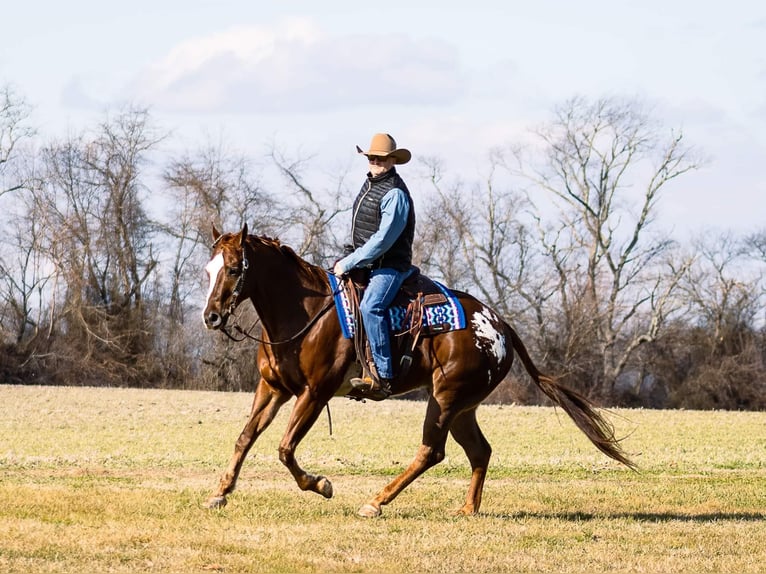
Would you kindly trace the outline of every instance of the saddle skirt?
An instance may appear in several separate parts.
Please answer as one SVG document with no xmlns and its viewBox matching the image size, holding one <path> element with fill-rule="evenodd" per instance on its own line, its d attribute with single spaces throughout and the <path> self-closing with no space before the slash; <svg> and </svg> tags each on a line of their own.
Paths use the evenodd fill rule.
<svg viewBox="0 0 766 574">
<path fill-rule="evenodd" d="M 406 332 L 419 331 L 421 335 L 426 336 L 466 328 L 466 322 L 464 310 L 458 298 L 444 285 L 421 274 L 416 270 L 405 282 L 388 310 L 389 327 L 392 334 L 396 335 Z M 354 320 L 352 304 L 345 285 L 340 285 L 334 274 L 328 273 L 330 284 L 334 294 L 335 305 L 344 338 L 353 339 L 356 333 L 356 325 Z"/>
</svg>

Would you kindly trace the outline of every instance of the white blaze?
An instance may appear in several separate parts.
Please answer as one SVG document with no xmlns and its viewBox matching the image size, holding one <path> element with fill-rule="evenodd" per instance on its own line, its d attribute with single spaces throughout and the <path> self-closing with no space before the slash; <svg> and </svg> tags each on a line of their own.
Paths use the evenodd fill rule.
<svg viewBox="0 0 766 574">
<path fill-rule="evenodd" d="M 472 322 L 475 338 L 475 344 L 478 349 L 484 352 L 490 352 L 496 359 L 498 364 L 502 363 L 506 355 L 505 340 L 500 330 L 496 327 L 498 320 L 496 316 L 488 309 L 482 309 L 482 311 L 473 315 Z"/>
<path fill-rule="evenodd" d="M 218 253 L 214 258 L 209 261 L 205 268 L 206 271 L 209 277 L 209 289 L 205 301 L 205 305 L 203 308 L 203 315 L 213 291 L 216 283 L 217 277 L 224 265 L 224 259 L 222 253 Z"/>
</svg>

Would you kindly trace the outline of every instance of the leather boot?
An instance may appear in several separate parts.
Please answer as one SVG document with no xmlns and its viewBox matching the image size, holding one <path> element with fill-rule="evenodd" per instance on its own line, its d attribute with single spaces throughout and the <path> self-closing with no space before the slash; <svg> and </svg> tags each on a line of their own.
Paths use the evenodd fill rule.
<svg viewBox="0 0 766 574">
<path fill-rule="evenodd" d="M 355 395 L 360 395 L 364 398 L 368 398 L 372 400 L 379 401 L 389 397 L 392 393 L 391 386 L 392 379 L 388 378 L 380 378 L 378 382 L 368 375 L 358 378 L 353 378 L 349 381 L 356 392 Z"/>
</svg>

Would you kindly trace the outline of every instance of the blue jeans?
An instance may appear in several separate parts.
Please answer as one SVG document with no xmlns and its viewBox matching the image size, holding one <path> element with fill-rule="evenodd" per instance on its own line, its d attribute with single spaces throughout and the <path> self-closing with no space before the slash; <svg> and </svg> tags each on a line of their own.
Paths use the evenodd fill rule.
<svg viewBox="0 0 766 574">
<path fill-rule="evenodd" d="M 384 378 L 393 378 L 394 374 L 389 333 L 388 315 L 387 311 L 405 279 L 414 272 L 414 267 L 402 272 L 389 268 L 379 268 L 371 272 L 369 283 L 362 298 L 360 309 L 365 330 L 369 340 L 372 355 L 379 377 Z"/>
</svg>

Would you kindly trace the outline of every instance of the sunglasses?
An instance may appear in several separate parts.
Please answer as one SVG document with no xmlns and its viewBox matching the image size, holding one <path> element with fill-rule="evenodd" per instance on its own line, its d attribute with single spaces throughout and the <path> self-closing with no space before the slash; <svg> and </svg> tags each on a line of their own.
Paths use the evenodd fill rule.
<svg viewBox="0 0 766 574">
<path fill-rule="evenodd" d="M 387 161 L 388 157 L 385 156 L 367 155 L 369 163 L 373 163 L 378 162 L 382 163 L 386 161 Z"/>
</svg>

